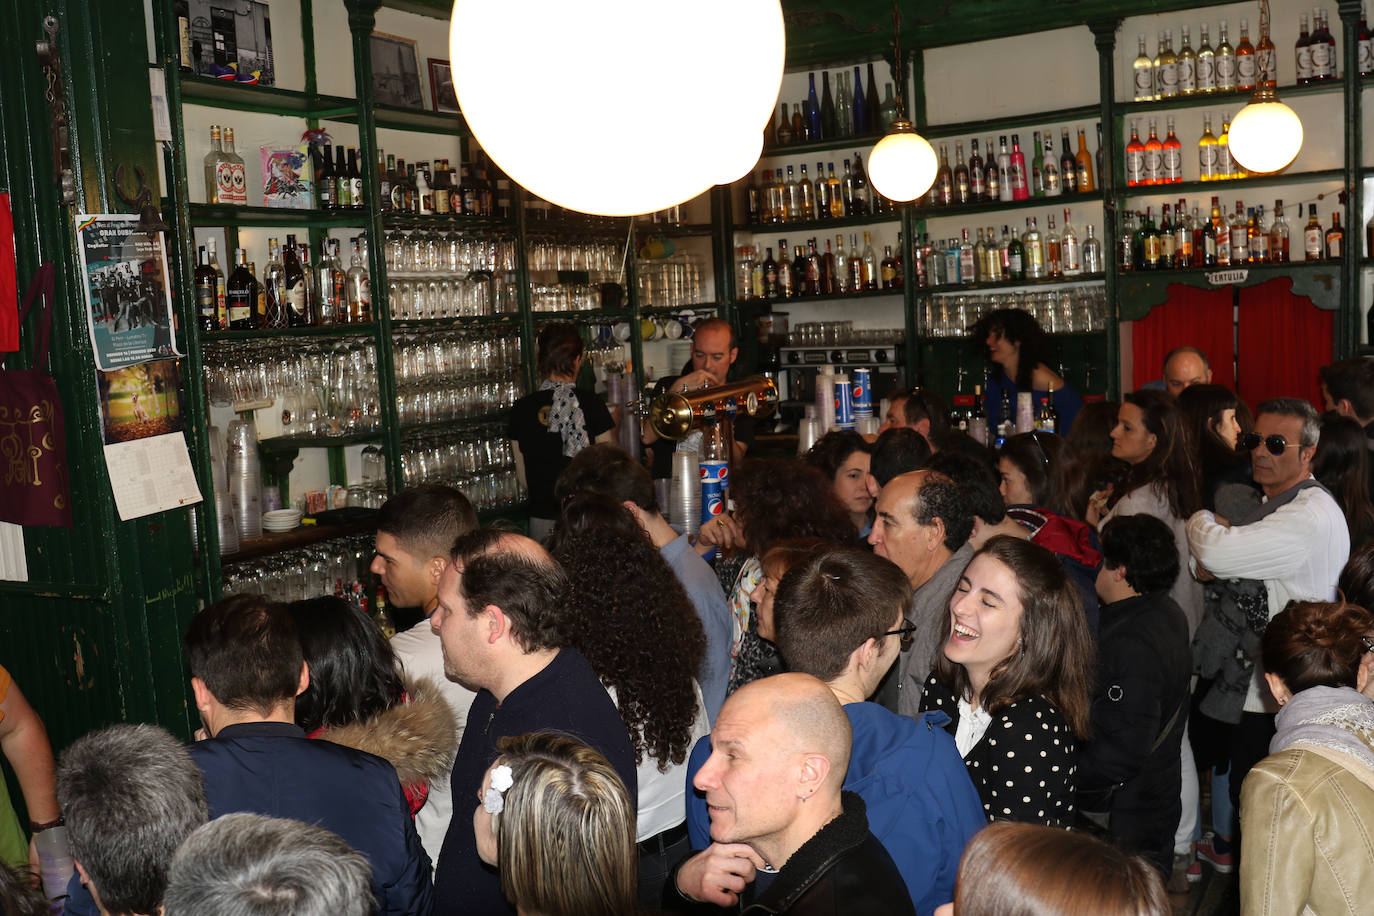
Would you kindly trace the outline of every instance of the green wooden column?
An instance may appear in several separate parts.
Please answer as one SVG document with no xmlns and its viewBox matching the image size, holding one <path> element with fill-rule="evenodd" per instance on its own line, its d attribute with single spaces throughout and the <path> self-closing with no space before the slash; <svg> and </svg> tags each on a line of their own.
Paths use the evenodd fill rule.
<svg viewBox="0 0 1374 916">
<path fill-rule="evenodd" d="M 1358 40 L 1358 30 L 1362 14 L 1362 3 L 1358 0 L 1339 0 L 1338 8 L 1343 28 L 1341 47 L 1343 52 L 1344 108 L 1344 147 L 1346 199 L 1345 206 L 1345 250 L 1342 262 L 1341 306 L 1336 319 L 1334 354 L 1337 359 L 1353 356 L 1359 349 L 1361 337 L 1361 258 L 1371 254 L 1365 250 L 1362 214 L 1363 181 L 1362 176 L 1362 97 L 1363 81 L 1360 75 Z"/>
<path fill-rule="evenodd" d="M 1105 278 L 1106 320 L 1106 343 L 1108 358 L 1106 391 L 1109 400 L 1117 400 L 1121 397 L 1120 370 L 1121 365 L 1119 315 L 1116 299 L 1117 277 L 1115 266 L 1119 202 L 1116 185 L 1119 134 L 1115 118 L 1114 51 L 1120 20 L 1113 19 L 1089 24 L 1098 54 L 1100 93 L 1100 122 L 1102 126 L 1102 147 L 1104 166 L 1098 179 L 1102 182 L 1103 204 L 1103 224 L 1102 241 Z M 1111 354 L 1116 354 L 1115 367 L 1111 365 Z"/>
</svg>

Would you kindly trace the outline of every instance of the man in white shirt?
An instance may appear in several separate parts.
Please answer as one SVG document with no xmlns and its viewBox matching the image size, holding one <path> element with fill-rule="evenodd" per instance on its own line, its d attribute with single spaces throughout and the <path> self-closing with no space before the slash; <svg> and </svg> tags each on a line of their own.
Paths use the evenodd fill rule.
<svg viewBox="0 0 1374 916">
<path fill-rule="evenodd" d="M 401 662 L 407 680 L 428 679 L 436 684 L 453 711 L 459 741 L 475 693 L 445 675 L 440 639 L 428 620 L 438 604 L 437 592 L 439 579 L 449 562 L 451 548 L 458 537 L 478 527 L 477 513 L 464 495 L 450 486 L 425 484 L 394 494 L 379 512 L 376 551 L 370 570 L 380 577 L 394 607 L 420 607 L 424 615 L 417 624 L 393 637 L 390 644 Z M 427 854 L 436 866 L 454 806 L 447 776 L 431 783 L 427 800 L 415 816 L 415 826 Z"/>
<path fill-rule="evenodd" d="M 1241 446 L 1250 450 L 1253 477 L 1264 493 L 1265 504 L 1282 503 L 1260 519 L 1235 527 L 1206 510 L 1195 513 L 1186 524 L 1189 546 L 1200 578 L 1240 578 L 1260 580 L 1265 584 L 1270 620 L 1292 600 L 1333 601 L 1337 580 L 1351 550 L 1348 529 L 1342 511 L 1326 488 L 1311 483 L 1311 465 L 1319 438 L 1320 422 L 1316 409 L 1301 399 L 1281 398 L 1260 403 L 1254 432 L 1242 437 Z M 1259 659 L 1255 659 L 1254 673 L 1244 707 L 1244 715 L 1233 740 L 1231 793 L 1237 805 L 1241 784 L 1250 767 L 1267 754 L 1277 705 L 1261 678 Z"/>
</svg>

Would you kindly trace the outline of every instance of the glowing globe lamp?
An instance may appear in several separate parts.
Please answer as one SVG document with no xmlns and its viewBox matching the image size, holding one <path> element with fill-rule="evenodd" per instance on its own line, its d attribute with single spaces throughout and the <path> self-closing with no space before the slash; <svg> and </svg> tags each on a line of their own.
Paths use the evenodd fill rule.
<svg viewBox="0 0 1374 916">
<path fill-rule="evenodd" d="M 1292 162 L 1300 151 L 1304 136 L 1301 120 L 1293 110 L 1281 102 L 1273 90 L 1262 90 L 1257 92 L 1231 123 L 1229 141 L 1231 156 L 1248 171 L 1255 173 L 1270 173 L 1278 171 Z"/>
<path fill-rule="evenodd" d="M 900 202 L 911 201 L 927 192 L 934 182 L 938 168 L 936 155 L 930 144 L 915 131 L 910 121 L 897 119 L 890 127 L 889 131 L 875 147 L 870 155 L 868 174 L 873 187 L 886 198 Z"/>
</svg>

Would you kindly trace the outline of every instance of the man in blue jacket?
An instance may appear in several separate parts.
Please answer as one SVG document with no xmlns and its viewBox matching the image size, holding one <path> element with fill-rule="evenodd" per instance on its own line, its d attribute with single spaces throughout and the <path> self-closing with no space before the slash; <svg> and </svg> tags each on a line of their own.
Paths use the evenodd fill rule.
<svg viewBox="0 0 1374 916">
<path fill-rule="evenodd" d="M 870 830 L 888 851 L 902 876 L 918 915 L 930 916 L 938 906 L 952 901 L 959 860 L 967 841 L 986 823 L 981 804 L 952 738 L 940 726 L 947 720 L 943 713 L 927 713 L 918 718 L 897 715 L 867 700 L 909 641 L 909 627 L 903 616 L 911 595 L 907 577 L 894 563 L 857 548 L 844 548 L 825 553 L 790 570 L 780 583 L 773 606 L 778 647 L 789 671 L 810 674 L 824 681 L 839 700 L 850 721 L 853 734 L 852 752 L 842 788 L 858 794 L 866 804 Z M 693 792 L 688 798 L 688 822 L 693 848 L 703 848 L 710 843 L 705 800 Z M 706 738 L 694 749 L 689 766 L 689 781 L 711 752 Z"/>
</svg>

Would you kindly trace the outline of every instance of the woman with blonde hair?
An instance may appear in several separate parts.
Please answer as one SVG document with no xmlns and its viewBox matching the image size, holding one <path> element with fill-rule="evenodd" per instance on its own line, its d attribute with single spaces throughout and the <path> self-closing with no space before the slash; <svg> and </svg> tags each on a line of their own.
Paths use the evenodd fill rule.
<svg viewBox="0 0 1374 916">
<path fill-rule="evenodd" d="M 1159 873 L 1145 861 L 1087 834 L 1022 823 L 996 823 L 977 833 L 966 848 L 959 869 L 954 902 L 936 910 L 936 916 L 1160 916 L 1168 916 L 1172 911 Z"/>
<path fill-rule="evenodd" d="M 637 855 L 635 841 L 636 810 L 621 779 L 602 755 L 572 737 L 548 731 L 500 739 L 501 753 L 484 778 L 479 803 L 473 814 L 478 856 L 499 870 L 502 892 L 522 916 L 627 916 L 636 912 Z"/>
</svg>

